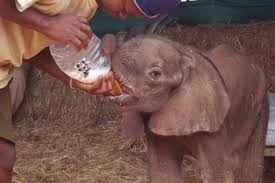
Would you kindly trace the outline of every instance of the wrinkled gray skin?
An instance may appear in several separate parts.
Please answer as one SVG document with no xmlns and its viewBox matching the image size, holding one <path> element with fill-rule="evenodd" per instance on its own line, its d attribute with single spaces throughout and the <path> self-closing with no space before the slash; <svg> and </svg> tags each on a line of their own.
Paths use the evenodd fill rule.
<svg viewBox="0 0 275 183">
<path fill-rule="evenodd" d="M 148 142 L 148 156 L 150 163 L 151 183 L 181 183 L 185 181 L 181 176 L 181 164 L 183 155 L 190 155 L 195 158 L 197 175 L 195 182 L 212 183 L 262 183 L 263 168 L 264 146 L 267 123 L 266 81 L 263 73 L 250 57 L 239 54 L 229 46 L 222 45 L 204 52 L 188 46 L 184 46 L 170 40 L 151 35 L 139 36 L 128 41 L 112 54 L 112 68 L 118 80 L 122 83 L 125 93 L 120 96 L 111 97 L 111 101 L 117 104 L 118 108 L 128 114 L 123 125 L 123 134 L 129 138 L 136 138 L 145 132 Z"/>
</svg>

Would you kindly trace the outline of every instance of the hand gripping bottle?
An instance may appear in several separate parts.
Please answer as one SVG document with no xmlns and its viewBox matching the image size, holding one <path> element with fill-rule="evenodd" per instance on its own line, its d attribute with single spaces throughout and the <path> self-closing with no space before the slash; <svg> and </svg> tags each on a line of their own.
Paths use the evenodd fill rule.
<svg viewBox="0 0 275 183">
<path fill-rule="evenodd" d="M 65 74 L 74 79 L 84 83 L 92 83 L 96 80 L 98 76 L 103 75 L 109 72 L 111 68 L 111 61 L 110 57 L 106 55 L 102 52 L 100 47 L 101 41 L 95 34 L 89 42 L 87 49 L 83 49 L 78 52 L 69 44 L 54 44 L 49 47 L 51 54 L 57 65 Z M 118 95 L 122 93 L 122 91 L 117 81 L 115 81 L 115 85 L 111 93 L 113 95 Z"/>
</svg>

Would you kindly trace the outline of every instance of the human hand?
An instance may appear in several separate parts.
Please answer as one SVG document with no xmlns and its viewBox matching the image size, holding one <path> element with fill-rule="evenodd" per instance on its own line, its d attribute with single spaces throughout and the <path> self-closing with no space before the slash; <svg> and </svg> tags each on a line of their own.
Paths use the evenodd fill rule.
<svg viewBox="0 0 275 183">
<path fill-rule="evenodd" d="M 63 14 L 60 14 L 55 16 L 49 17 L 47 17 L 47 23 L 49 28 L 44 31 L 43 33 L 52 39 L 59 42 L 64 43 L 70 43 L 74 45 L 77 49 L 78 51 L 84 48 L 87 48 L 89 40 L 92 36 L 93 34 L 90 28 L 89 23 L 87 18 Z"/>
<path fill-rule="evenodd" d="M 111 95 L 110 91 L 111 92 L 112 91 L 114 84 L 114 77 L 112 72 L 110 72 L 106 74 L 98 77 L 94 83 L 90 84 L 82 83 L 76 80 L 72 80 L 71 86 L 87 92 L 91 94 L 98 95 Z"/>
<path fill-rule="evenodd" d="M 137 4 L 133 1 L 126 1 L 126 2 L 119 0 L 115 0 L 109 1 L 105 0 L 107 1 L 102 1 L 98 2 L 99 7 L 104 11 L 113 16 L 119 17 L 123 19 L 127 18 L 128 16 L 139 17 L 143 17 L 143 14 L 136 5 Z"/>
</svg>

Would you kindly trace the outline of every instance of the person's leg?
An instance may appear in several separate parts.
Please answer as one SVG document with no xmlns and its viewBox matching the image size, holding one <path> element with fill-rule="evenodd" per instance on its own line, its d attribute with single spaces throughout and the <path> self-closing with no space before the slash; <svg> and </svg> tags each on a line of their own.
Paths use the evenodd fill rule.
<svg viewBox="0 0 275 183">
<path fill-rule="evenodd" d="M 22 103 L 23 101 L 26 88 L 26 84 L 27 76 L 29 72 L 30 68 L 30 64 L 28 63 L 24 63 L 21 67 L 15 70 L 13 77 L 13 79 L 10 86 L 11 94 L 11 101 L 12 115 L 14 115 Z"/>
<path fill-rule="evenodd" d="M 12 126 L 12 119 L 11 106 L 10 87 L 8 86 L 0 90 L 0 183 L 11 183 L 12 181 L 12 172 L 16 156 L 15 148 L 15 144 L 13 143 L 12 136 L 13 138 L 12 131 L 13 131 Z"/>
<path fill-rule="evenodd" d="M 13 168 L 15 160 L 15 145 L 11 142 L 4 139 L 0 139 L 0 183 L 10 183 L 12 182 L 12 178 Z"/>
</svg>

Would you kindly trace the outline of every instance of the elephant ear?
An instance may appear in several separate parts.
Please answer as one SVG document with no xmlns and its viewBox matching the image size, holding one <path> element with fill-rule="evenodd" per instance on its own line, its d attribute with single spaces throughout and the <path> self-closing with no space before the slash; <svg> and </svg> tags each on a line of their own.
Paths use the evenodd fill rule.
<svg viewBox="0 0 275 183">
<path fill-rule="evenodd" d="M 189 135 L 198 132 L 215 132 L 219 130 L 228 113 L 230 106 L 230 100 L 223 80 L 219 72 L 210 60 L 198 52 L 189 51 L 189 56 L 184 56 L 181 62 L 183 79 L 180 85 L 175 89 L 173 91 L 166 105 L 162 107 L 159 111 L 153 114 L 148 125 L 151 131 L 154 133 L 165 136 L 172 136 Z M 186 65 L 193 65 L 187 68 Z"/>
</svg>

